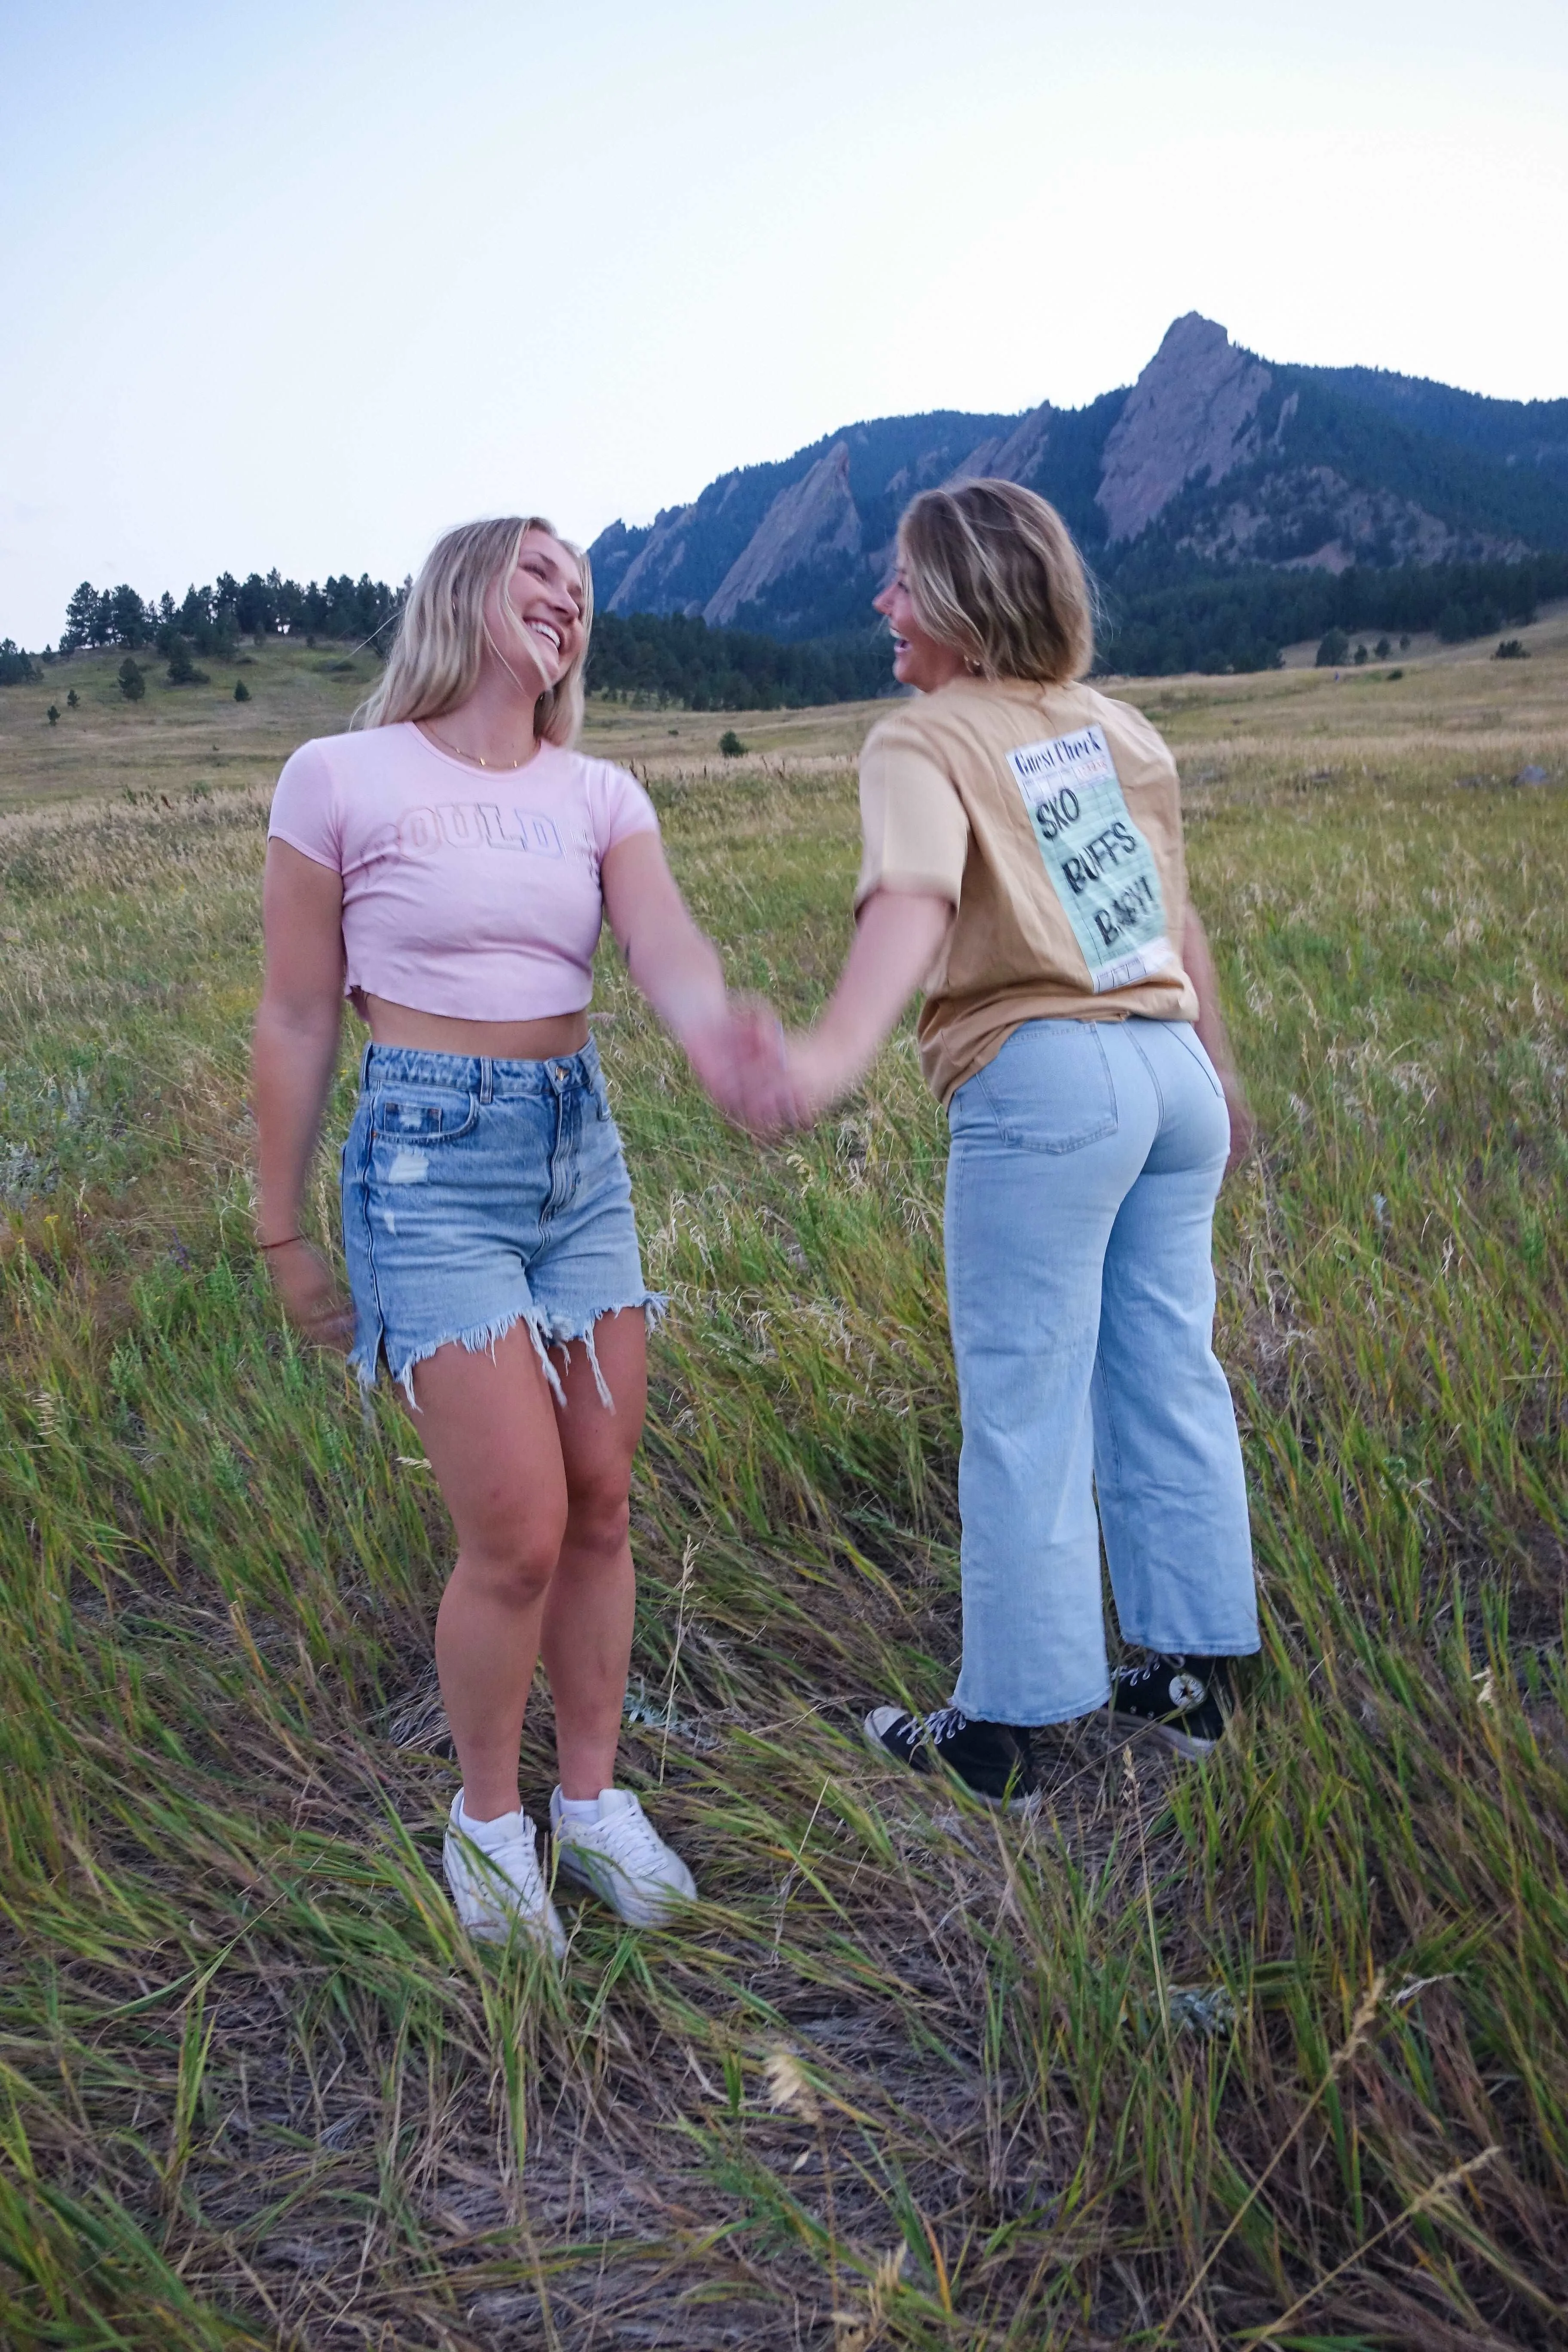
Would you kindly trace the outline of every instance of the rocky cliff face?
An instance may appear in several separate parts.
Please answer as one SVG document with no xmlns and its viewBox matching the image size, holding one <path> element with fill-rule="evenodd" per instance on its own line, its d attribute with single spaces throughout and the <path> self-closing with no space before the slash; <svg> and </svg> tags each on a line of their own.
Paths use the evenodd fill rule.
<svg viewBox="0 0 1568 2352">
<path fill-rule="evenodd" d="M 1188 482 L 1202 475 L 1212 485 L 1261 454 L 1259 412 L 1274 381 L 1269 370 L 1231 344 L 1224 328 L 1193 311 L 1174 321 L 1130 394 L 1105 446 L 1103 472 L 1095 500 L 1106 519 L 1110 543 L 1134 539 L 1154 521 Z"/>
<path fill-rule="evenodd" d="M 615 523 L 592 548 L 601 602 L 616 614 L 682 612 L 796 637 L 865 625 L 870 598 L 886 574 L 901 507 L 926 484 L 993 475 L 1026 484 L 1056 502 L 1096 567 L 1111 577 L 1134 557 L 1146 584 L 1167 562 L 1319 567 L 1511 558 L 1540 547 L 1568 547 L 1568 483 L 1557 460 L 1568 442 L 1568 403 L 1510 404 L 1365 372 L 1276 366 L 1233 344 L 1223 327 L 1192 312 L 1175 320 L 1134 385 L 1073 412 L 1043 405 L 1013 418 L 948 414 L 886 419 L 848 428 L 781 463 L 740 469 L 640 531 Z"/>
<path fill-rule="evenodd" d="M 858 554 L 862 546 L 862 522 L 850 488 L 848 445 L 841 440 L 800 479 L 779 493 L 763 520 L 703 609 L 710 625 L 731 624 L 741 606 L 763 597 L 769 586 L 825 556 Z"/>
</svg>

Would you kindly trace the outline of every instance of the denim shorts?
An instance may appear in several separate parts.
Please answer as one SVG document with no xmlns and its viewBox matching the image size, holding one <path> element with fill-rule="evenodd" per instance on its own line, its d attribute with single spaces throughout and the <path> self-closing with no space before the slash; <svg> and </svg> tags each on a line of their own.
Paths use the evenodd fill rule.
<svg viewBox="0 0 1568 2352">
<path fill-rule="evenodd" d="M 576 1055 L 543 1061 L 504 1060 L 371 1045 L 363 1055 L 360 1099 L 341 1160 L 344 1243 L 356 1326 L 352 1362 L 364 1386 L 374 1385 L 382 1356 L 413 1403 L 415 1368 L 447 1343 L 489 1349 L 517 1323 L 525 1324 L 555 1396 L 564 1401 L 551 1348 L 583 1342 L 603 1402 L 611 1403 L 593 1347 L 595 1319 L 632 1307 L 659 1314 L 665 1301 L 645 1286 L 626 1168 L 593 1040 Z"/>
</svg>

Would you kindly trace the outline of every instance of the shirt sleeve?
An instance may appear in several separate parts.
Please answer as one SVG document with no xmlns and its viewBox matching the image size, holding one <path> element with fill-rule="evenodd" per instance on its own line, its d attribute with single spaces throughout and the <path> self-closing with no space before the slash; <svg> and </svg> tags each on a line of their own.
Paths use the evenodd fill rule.
<svg viewBox="0 0 1568 2352">
<path fill-rule="evenodd" d="M 859 762 L 859 794 L 864 852 L 854 900 L 857 910 L 878 888 L 940 896 L 958 904 L 968 850 L 970 825 L 959 792 L 928 748 L 879 730 L 866 743 Z"/>
<path fill-rule="evenodd" d="M 597 848 L 600 858 L 621 841 L 643 831 L 658 834 L 658 820 L 650 797 L 636 778 L 625 770 L 606 762 L 601 768 L 600 831 Z"/>
<path fill-rule="evenodd" d="M 285 764 L 273 796 L 268 823 L 268 837 L 280 839 L 315 862 L 341 875 L 342 871 L 342 839 L 330 767 L 320 743 L 310 740 L 295 751 Z"/>
</svg>

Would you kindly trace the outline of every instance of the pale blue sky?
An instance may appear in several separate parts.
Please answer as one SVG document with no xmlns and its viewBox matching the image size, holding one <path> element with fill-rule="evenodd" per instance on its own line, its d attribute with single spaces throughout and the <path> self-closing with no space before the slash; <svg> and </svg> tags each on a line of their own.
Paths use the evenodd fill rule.
<svg viewBox="0 0 1568 2352">
<path fill-rule="evenodd" d="M 1519 0 L 1503 12 L 1429 0 L 1259 7 L 1257 0 L 643 0 L 275 3 L 268 9 L 16 0 L 0 14 L 0 630 L 33 646 L 58 635 L 71 587 L 129 579 L 145 593 L 275 564 L 300 577 L 346 568 L 401 578 L 447 524 L 479 512 L 538 508 L 585 540 L 616 515 L 644 520 L 733 464 L 780 457 L 840 424 L 895 411 L 1079 402 L 1137 374 L 1173 315 L 1197 307 L 1268 357 L 1384 365 L 1513 397 L 1568 394 L 1568 6 Z"/>
</svg>

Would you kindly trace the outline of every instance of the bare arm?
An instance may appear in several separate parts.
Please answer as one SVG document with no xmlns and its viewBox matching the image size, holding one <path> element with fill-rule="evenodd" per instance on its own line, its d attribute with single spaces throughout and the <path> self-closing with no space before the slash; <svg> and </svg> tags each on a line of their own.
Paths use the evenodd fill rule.
<svg viewBox="0 0 1568 2352">
<path fill-rule="evenodd" d="M 635 984 L 684 1050 L 700 1083 L 727 1114 L 760 1125 L 775 1119 L 784 1062 L 776 1019 L 764 1008 L 741 1003 L 728 996 L 718 950 L 694 923 L 668 868 L 659 836 L 644 831 L 616 844 L 604 856 L 601 872 L 606 912 Z"/>
<path fill-rule="evenodd" d="M 900 892 L 885 888 L 875 891 L 860 909 L 856 935 L 834 993 L 815 1030 L 790 1041 L 788 1060 L 797 1122 L 805 1124 L 854 1087 L 867 1070 L 913 994 L 931 971 L 956 913 L 951 900 L 934 894 Z"/>
<path fill-rule="evenodd" d="M 666 1027 L 684 1045 L 689 1033 L 723 1018 L 726 987 L 718 951 L 693 921 L 670 873 L 658 834 L 641 831 L 619 842 L 605 854 L 601 870 L 606 912 L 634 982 Z"/>
<path fill-rule="evenodd" d="M 304 1190 L 338 1054 L 343 968 L 341 877 L 281 841 L 268 845 L 263 899 L 266 974 L 253 1041 L 253 1106 L 258 1131 L 258 1240 L 268 1247 L 266 1260 L 289 1317 L 312 1335 L 339 1346 L 346 1342 L 347 1318 L 325 1265 L 298 1236 Z"/>
<path fill-rule="evenodd" d="M 1220 1077 L 1230 1118 L 1231 1144 L 1226 1170 L 1228 1174 L 1249 1151 L 1255 1136 L 1255 1124 L 1235 1062 L 1219 1001 L 1217 979 L 1205 928 L 1189 903 L 1183 940 L 1183 962 L 1198 997 L 1197 1034 Z"/>
</svg>

